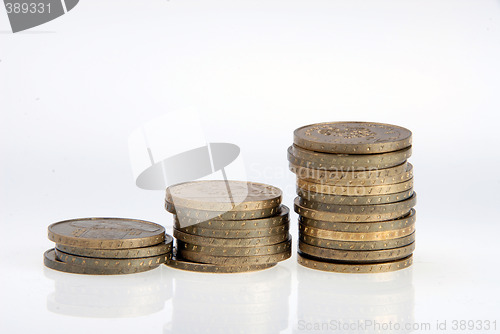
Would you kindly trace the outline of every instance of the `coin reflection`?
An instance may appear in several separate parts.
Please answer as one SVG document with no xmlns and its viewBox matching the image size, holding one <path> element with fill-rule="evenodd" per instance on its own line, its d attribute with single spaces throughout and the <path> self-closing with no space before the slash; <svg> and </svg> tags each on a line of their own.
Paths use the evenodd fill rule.
<svg viewBox="0 0 500 334">
<path fill-rule="evenodd" d="M 44 268 L 44 276 L 55 281 L 55 291 L 47 295 L 47 309 L 52 312 L 60 314 L 82 317 L 105 318 L 133 317 L 147 315 L 161 311 L 164 307 L 167 300 L 171 299 L 173 291 L 172 278 L 163 265 L 156 269 L 142 273 L 114 276 L 99 276 L 70 274 Z"/>
<path fill-rule="evenodd" d="M 175 289 L 172 301 L 172 321 L 164 326 L 164 333 L 257 333 L 261 334 L 270 333 L 274 334 L 288 328 L 289 316 L 288 306 L 291 289 L 291 276 L 289 270 L 281 266 L 277 266 L 266 270 L 248 273 L 230 274 L 214 274 L 185 272 L 178 270 L 170 269 L 174 279 Z"/>
<path fill-rule="evenodd" d="M 376 274 L 352 274 L 330 273 L 314 270 L 297 265 L 298 291 L 298 302 L 297 323 L 294 329 L 294 333 L 330 333 L 334 332 L 351 333 L 410 333 L 404 326 L 411 326 L 414 322 L 414 290 L 412 280 L 413 271 L 412 267 L 399 271 Z M 390 331 L 388 326 L 392 326 Z"/>
</svg>

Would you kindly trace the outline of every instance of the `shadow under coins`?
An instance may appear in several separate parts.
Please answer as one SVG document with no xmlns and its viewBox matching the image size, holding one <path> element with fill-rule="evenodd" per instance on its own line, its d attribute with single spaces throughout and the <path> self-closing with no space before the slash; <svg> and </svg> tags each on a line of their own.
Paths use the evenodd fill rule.
<svg viewBox="0 0 500 334">
<path fill-rule="evenodd" d="M 171 269 L 174 280 L 175 289 L 172 301 L 172 315 L 171 322 L 165 324 L 163 334 L 180 333 L 223 333 L 227 334 L 236 333 L 242 334 L 249 333 L 255 333 L 264 334 L 269 333 L 276 334 L 288 328 L 289 322 L 289 298 L 291 291 L 291 275 L 288 269 L 277 266 L 266 270 L 248 273 L 228 274 L 214 274 L 185 272 L 178 270 Z"/>
<path fill-rule="evenodd" d="M 133 317 L 147 315 L 161 311 L 165 307 L 165 302 L 171 298 L 173 293 L 172 277 L 164 265 L 156 269 L 142 273 L 122 275 L 101 276 L 70 274 L 44 268 L 44 276 L 55 281 L 55 291 L 47 295 L 47 309 L 55 313 L 79 317 L 108 318 Z"/>
<path fill-rule="evenodd" d="M 411 333 L 411 326 L 414 322 L 414 312 L 415 294 L 412 281 L 413 269 L 409 268 L 394 272 L 374 274 L 353 274 L 331 273 L 318 271 L 297 265 L 298 292 L 297 311 L 297 322 L 294 326 L 293 333 Z M 408 330 L 405 326 L 410 326 Z"/>
</svg>

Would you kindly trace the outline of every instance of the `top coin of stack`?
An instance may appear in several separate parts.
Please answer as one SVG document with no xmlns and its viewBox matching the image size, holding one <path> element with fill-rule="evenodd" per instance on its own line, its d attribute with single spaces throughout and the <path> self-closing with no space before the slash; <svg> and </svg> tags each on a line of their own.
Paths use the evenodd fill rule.
<svg viewBox="0 0 500 334">
<path fill-rule="evenodd" d="M 48 227 L 48 238 L 56 243 L 56 247 L 45 252 L 44 257 L 44 264 L 51 269 L 70 273 L 104 275 L 127 274 L 147 271 L 156 268 L 161 264 L 171 258 L 173 238 L 165 233 L 165 229 L 160 225 L 150 222 L 140 220 L 120 218 L 85 218 L 62 221 L 53 224 Z"/>
<path fill-rule="evenodd" d="M 291 239 L 289 235 L 289 212 L 287 207 L 281 204 L 282 191 L 273 186 L 252 182 L 213 180 L 188 182 L 171 186 L 167 190 L 165 205 L 166 210 L 174 214 L 174 236 L 177 240 L 177 249 L 176 258 L 165 263 L 175 268 L 193 271 L 227 273 L 252 271 L 268 268 L 291 256 Z"/>
<path fill-rule="evenodd" d="M 294 143 L 288 150 L 289 169 L 297 175 L 297 197 L 294 203 L 295 210 L 299 215 L 299 263 L 305 266 L 326 271 L 353 272 L 377 272 L 398 270 L 411 265 L 414 246 L 414 232 L 416 195 L 413 191 L 413 166 L 406 161 L 411 155 L 412 134 L 408 129 L 388 124 L 361 122 L 333 122 L 308 125 L 294 131 Z"/>
</svg>

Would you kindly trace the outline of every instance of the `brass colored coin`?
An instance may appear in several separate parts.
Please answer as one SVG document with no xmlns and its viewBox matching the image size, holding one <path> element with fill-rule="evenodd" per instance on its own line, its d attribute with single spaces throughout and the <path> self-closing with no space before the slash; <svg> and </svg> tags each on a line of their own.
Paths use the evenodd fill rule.
<svg viewBox="0 0 500 334">
<path fill-rule="evenodd" d="M 303 179 L 297 179 L 297 187 L 298 187 L 308 192 L 322 193 L 322 194 L 346 196 L 367 196 L 384 195 L 402 192 L 409 190 L 413 187 L 413 178 L 404 182 L 394 184 L 373 186 L 355 186 L 351 187 L 347 186 L 340 186 L 314 183 L 302 180 Z"/>
<path fill-rule="evenodd" d="M 110 268 L 98 267 L 93 267 L 85 265 L 80 265 L 63 262 L 57 259 L 55 252 L 55 249 L 50 249 L 44 253 L 44 265 L 49 268 L 55 270 L 70 273 L 78 274 L 101 275 L 111 275 L 126 274 L 137 273 L 147 271 L 158 267 L 160 265 L 147 266 L 137 267 L 139 266 L 131 267 Z"/>
<path fill-rule="evenodd" d="M 274 208 L 280 205 L 281 201 L 282 193 L 280 189 L 269 185 L 259 183 L 239 181 L 215 180 L 201 181 L 187 182 L 174 185 L 167 188 L 166 202 L 171 206 L 210 211 L 256 211 L 269 208 Z"/>
<path fill-rule="evenodd" d="M 415 230 L 415 225 L 411 225 L 407 227 L 401 229 L 378 232 L 360 233 L 341 232 L 319 229 L 302 225 L 303 224 L 299 224 L 299 232 L 307 235 L 323 239 L 326 239 L 338 241 L 376 241 L 394 239 L 412 234 Z"/>
<path fill-rule="evenodd" d="M 187 220 L 191 221 L 204 222 L 211 220 L 244 220 L 266 218 L 276 215 L 281 211 L 280 207 L 265 208 L 257 210 L 237 211 L 229 211 L 225 212 L 221 211 L 213 211 L 185 208 L 178 206 L 173 207 L 169 202 L 165 202 L 165 209 L 169 212 L 174 213 L 177 217 L 182 225 L 186 225 L 184 221 Z"/>
<path fill-rule="evenodd" d="M 311 256 L 315 258 L 349 262 L 381 262 L 390 261 L 407 257 L 407 256 L 411 255 L 415 248 L 415 243 L 403 247 L 386 250 L 368 251 L 360 251 L 340 250 L 316 247 L 305 243 L 300 242 L 298 247 L 300 252 Z"/>
<path fill-rule="evenodd" d="M 275 266 L 276 263 L 267 264 L 245 265 L 241 265 L 229 266 L 209 264 L 200 263 L 184 261 L 176 258 L 169 260 L 164 264 L 173 268 L 188 271 L 206 273 L 240 273 L 256 271 L 267 269 Z"/>
<path fill-rule="evenodd" d="M 56 249 L 68 254 L 86 257 L 99 258 L 124 259 L 128 259 L 149 257 L 167 254 L 171 254 L 173 239 L 170 235 L 166 235 L 166 240 L 163 242 L 157 245 L 139 248 L 123 249 L 96 249 L 75 247 L 57 244 Z"/>
<path fill-rule="evenodd" d="M 291 236 L 289 236 L 288 240 L 284 242 L 272 245 L 263 246 L 247 247 L 222 247 L 204 246 L 187 243 L 177 240 L 177 249 L 181 252 L 185 250 L 193 252 L 216 256 L 241 257 L 268 255 L 284 252 L 291 249 Z"/>
<path fill-rule="evenodd" d="M 305 149 L 321 152 L 348 154 L 369 154 L 389 152 L 400 150 L 410 146 L 412 142 L 412 133 L 408 129 L 394 125 L 368 122 L 330 122 L 307 125 L 299 128 L 294 131 L 294 144 Z"/>
<path fill-rule="evenodd" d="M 330 181 L 333 182 L 356 182 L 367 181 L 365 182 L 374 181 L 380 179 L 388 179 L 402 175 L 413 170 L 412 165 L 410 168 L 408 161 L 396 166 L 383 169 L 370 168 L 360 171 L 349 170 L 347 171 L 343 171 L 339 169 L 332 170 L 307 168 L 289 163 L 289 169 L 296 174 L 298 178 L 317 180 L 316 183 L 322 183 Z"/>
<path fill-rule="evenodd" d="M 345 273 L 378 273 L 395 271 L 409 267 L 413 262 L 412 254 L 411 256 L 405 258 L 393 261 L 380 263 L 360 264 L 352 264 L 329 262 L 324 262 L 320 260 L 316 260 L 299 253 L 298 256 L 298 263 L 309 268 L 323 271 Z"/>
<path fill-rule="evenodd" d="M 305 226 L 321 229 L 343 232 L 360 233 L 380 232 L 381 231 L 395 230 L 405 228 L 415 224 L 416 218 L 416 211 L 412 208 L 408 215 L 398 219 L 378 222 L 362 222 L 358 223 L 342 222 L 331 222 L 312 219 L 301 216 L 299 216 L 299 223 Z"/>
<path fill-rule="evenodd" d="M 381 169 L 393 167 L 402 164 L 411 156 L 412 152 L 411 147 L 406 148 L 401 150 L 387 153 L 364 155 L 356 155 L 338 154 L 320 153 L 303 149 L 296 146 L 292 146 L 288 148 L 288 160 L 291 164 L 314 169 L 341 171 L 364 171 L 376 169 Z"/>
<path fill-rule="evenodd" d="M 297 197 L 294 202 L 295 212 L 304 217 L 323 221 L 336 222 L 377 222 L 395 219 L 405 216 L 416 204 L 416 193 L 410 198 L 403 201 L 394 203 L 362 206 L 352 206 L 334 205 L 308 201 Z M 308 208 L 300 205 L 300 202 L 305 203 L 309 206 L 317 209 Z"/>
<path fill-rule="evenodd" d="M 160 225 L 150 222 L 140 220 L 120 218 L 83 218 L 58 222 L 53 224 L 48 227 L 48 236 L 49 240 L 61 245 L 71 246 L 83 248 L 114 249 L 137 248 L 150 246 L 158 244 L 165 240 L 165 229 Z"/>
<path fill-rule="evenodd" d="M 401 247 L 408 245 L 415 241 L 415 233 L 400 238 L 384 240 L 380 241 L 343 241 L 324 239 L 311 236 L 305 234 L 299 233 L 299 241 L 304 242 L 311 245 L 323 248 L 327 248 L 345 250 L 374 250 L 389 249 Z"/>
<path fill-rule="evenodd" d="M 413 187 L 405 191 L 397 193 L 380 195 L 370 196 L 350 196 L 332 195 L 320 193 L 312 192 L 297 187 L 297 194 L 302 198 L 317 202 L 325 203 L 329 204 L 348 205 L 367 205 L 384 204 L 398 202 L 409 198 L 414 194 Z"/>
<path fill-rule="evenodd" d="M 203 263 L 207 263 L 221 265 L 246 265 L 265 264 L 276 263 L 288 259 L 291 255 L 291 249 L 284 252 L 270 255 L 248 256 L 238 256 L 232 257 L 216 256 L 185 250 L 178 250 L 178 253 L 183 259 L 196 262 Z"/>
<path fill-rule="evenodd" d="M 218 238 L 257 238 L 275 235 L 278 234 L 288 233 L 289 227 L 289 223 L 287 223 L 282 225 L 270 228 L 260 229 L 233 230 L 212 229 L 202 228 L 195 226 L 190 226 L 183 228 L 178 229 L 179 231 L 190 234 L 207 237 Z"/>
<path fill-rule="evenodd" d="M 289 208 L 282 204 L 278 213 L 274 216 L 266 218 L 262 218 L 245 220 L 218 220 L 216 219 L 200 222 L 196 219 L 186 218 L 182 219 L 183 225 L 181 225 L 178 219 L 174 219 L 174 227 L 177 228 L 194 225 L 201 228 L 218 229 L 258 229 L 269 228 L 282 225 L 289 222 Z"/>
<path fill-rule="evenodd" d="M 279 234 L 275 234 L 270 236 L 251 238 L 235 238 L 231 239 L 225 238 L 220 238 L 206 237 L 194 235 L 182 232 L 174 228 L 174 236 L 178 241 L 182 241 L 188 243 L 205 246 L 222 247 L 250 247 L 272 245 L 280 243 L 286 241 L 288 238 L 288 232 Z"/>
<path fill-rule="evenodd" d="M 392 184 L 399 183 L 407 181 L 413 177 L 413 165 L 409 163 L 404 163 L 407 167 L 406 171 L 400 174 L 388 177 L 368 178 L 361 178 L 359 177 L 355 178 L 349 177 L 351 178 L 334 178 L 336 177 L 330 178 L 312 177 L 305 175 L 309 173 L 299 173 L 307 176 L 300 176 L 297 174 L 299 178 L 309 182 L 322 184 L 342 186 L 372 186 Z M 328 171 L 322 171 L 323 175 L 332 174 L 341 175 L 342 172 L 333 172 L 329 173 Z M 361 172 L 343 172 L 349 175 L 356 173 L 363 173 Z M 312 169 L 307 169 L 308 171 L 312 171 Z M 300 167 L 296 170 L 300 171 Z M 401 166 L 401 165 L 394 167 L 395 168 Z M 372 173 L 373 176 L 376 173 Z"/>
<path fill-rule="evenodd" d="M 155 267 L 163 263 L 173 255 L 171 253 L 150 257 L 127 259 L 120 259 L 98 258 L 84 257 L 65 253 L 57 249 L 55 249 L 56 258 L 60 261 L 74 265 L 98 269 L 115 269 L 117 270 L 130 268 Z"/>
</svg>

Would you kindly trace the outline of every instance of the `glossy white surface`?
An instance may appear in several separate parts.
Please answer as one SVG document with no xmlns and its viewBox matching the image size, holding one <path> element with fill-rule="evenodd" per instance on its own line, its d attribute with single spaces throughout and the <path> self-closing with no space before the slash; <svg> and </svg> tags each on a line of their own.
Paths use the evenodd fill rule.
<svg viewBox="0 0 500 334">
<path fill-rule="evenodd" d="M 1 228 L 0 286 L 2 290 L 0 332 L 5 333 L 300 333 L 332 321 L 372 320 L 386 325 L 389 321 L 431 325 L 429 332 L 438 332 L 436 322 L 448 321 L 446 332 L 493 332 L 476 330 L 452 331 L 452 320 L 496 320 L 500 330 L 498 249 L 500 188 L 499 165 L 500 5 L 498 1 L 212 1 L 152 0 L 147 2 L 82 0 L 71 12 L 54 21 L 24 33 L 11 34 L 5 12 L 0 9 L 0 70 Z M 297 266 L 295 257 L 267 271 L 238 275 L 195 274 L 164 268 L 142 274 L 119 277 L 88 277 L 55 272 L 42 267 L 42 253 L 53 245 L 45 238 L 48 224 L 65 219 L 90 216 L 117 216 L 152 220 L 171 228 L 171 215 L 163 210 L 163 192 L 136 188 L 128 154 L 128 137 L 138 126 L 167 112 L 193 108 L 200 113 L 206 137 L 212 142 L 229 142 L 240 145 L 248 179 L 275 185 L 284 190 L 284 203 L 293 206 L 295 176 L 287 170 L 286 151 L 296 127 L 310 123 L 335 120 L 363 120 L 393 123 L 410 128 L 414 134 L 415 188 L 418 194 L 416 262 L 411 269 L 391 274 L 362 276 L 321 273 Z M 292 233 L 297 240 L 296 214 L 292 214 Z M 342 332 L 329 326 L 323 332 Z"/>
</svg>

